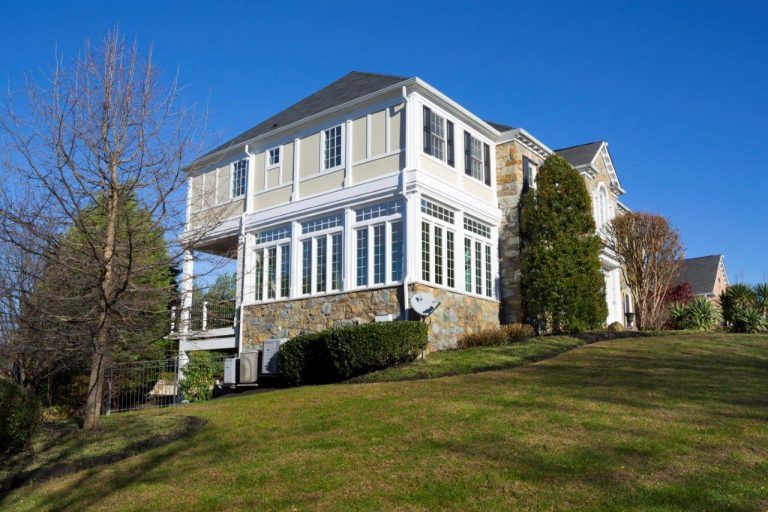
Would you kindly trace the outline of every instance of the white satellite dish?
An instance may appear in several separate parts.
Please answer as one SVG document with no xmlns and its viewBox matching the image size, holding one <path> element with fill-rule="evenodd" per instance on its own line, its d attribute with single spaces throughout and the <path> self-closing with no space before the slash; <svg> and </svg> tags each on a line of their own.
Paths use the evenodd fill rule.
<svg viewBox="0 0 768 512">
<path fill-rule="evenodd" d="M 432 294 L 424 292 L 414 294 L 411 298 L 411 306 L 416 313 L 423 317 L 428 317 L 435 311 L 440 304 L 440 302 L 436 300 Z"/>
</svg>

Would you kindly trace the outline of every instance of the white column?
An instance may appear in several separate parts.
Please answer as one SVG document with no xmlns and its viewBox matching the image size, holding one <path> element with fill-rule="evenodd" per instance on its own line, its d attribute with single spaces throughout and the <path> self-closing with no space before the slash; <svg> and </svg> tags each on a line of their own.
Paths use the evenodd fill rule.
<svg viewBox="0 0 768 512">
<path fill-rule="evenodd" d="M 416 192 L 409 195 L 408 208 L 406 212 L 407 232 L 406 257 L 407 272 L 410 276 L 411 282 L 421 280 L 421 259 L 420 255 L 421 247 L 420 211 L 421 197 L 420 193 Z"/>
<path fill-rule="evenodd" d="M 293 158 L 292 181 L 292 191 L 290 199 L 291 202 L 297 201 L 299 198 L 299 176 L 300 154 L 300 138 L 295 138 L 293 147 L 294 153 Z"/>
<path fill-rule="evenodd" d="M 181 307 L 179 331 L 182 335 L 182 339 L 186 340 L 186 336 L 190 330 L 190 316 L 192 304 L 192 299 L 194 272 L 194 254 L 192 250 L 186 249 L 183 255 L 182 278 L 182 290 Z"/>
<path fill-rule="evenodd" d="M 290 293 L 291 298 L 295 298 L 301 295 L 301 274 L 302 252 L 302 247 L 299 241 L 299 236 L 301 232 L 301 225 L 299 222 L 293 221 L 291 227 L 291 259 L 290 272 L 291 276 L 290 283 L 291 288 Z"/>
<path fill-rule="evenodd" d="M 345 130 L 344 128 L 345 136 L 345 163 L 344 188 L 351 186 L 352 182 L 352 143 L 353 145 L 352 136 L 352 121 L 348 118 L 345 123 Z"/>
<path fill-rule="evenodd" d="M 350 208 L 346 208 L 344 212 L 343 252 L 343 277 L 342 290 L 349 291 L 355 286 L 356 254 L 352 227 L 355 221 L 355 211 Z"/>
</svg>

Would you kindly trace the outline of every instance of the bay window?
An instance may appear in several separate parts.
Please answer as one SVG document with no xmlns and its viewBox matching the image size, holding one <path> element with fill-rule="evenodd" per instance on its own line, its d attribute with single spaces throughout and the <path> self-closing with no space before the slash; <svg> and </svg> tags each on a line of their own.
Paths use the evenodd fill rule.
<svg viewBox="0 0 768 512">
<path fill-rule="evenodd" d="M 258 233 L 255 238 L 254 261 L 253 269 L 254 279 L 254 301 L 260 301 L 288 298 L 290 294 L 290 239 L 291 233 L 289 225 Z"/>
<path fill-rule="evenodd" d="M 356 277 L 355 282 L 358 287 L 391 283 L 401 281 L 403 273 L 403 242 L 402 203 L 398 201 L 392 201 L 387 203 L 357 209 L 355 213 L 355 225 L 354 229 L 356 256 Z"/>
<path fill-rule="evenodd" d="M 300 241 L 302 253 L 302 274 L 301 278 L 302 288 L 302 294 L 324 293 L 342 290 L 342 268 L 343 263 L 342 246 L 342 237 L 343 223 L 341 214 L 330 216 L 309 221 L 302 223 L 302 236 Z"/>
</svg>

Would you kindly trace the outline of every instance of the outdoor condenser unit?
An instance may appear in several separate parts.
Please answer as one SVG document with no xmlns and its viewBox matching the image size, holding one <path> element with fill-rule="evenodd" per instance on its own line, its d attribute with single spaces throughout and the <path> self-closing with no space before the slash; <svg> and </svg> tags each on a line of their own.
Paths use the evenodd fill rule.
<svg viewBox="0 0 768 512">
<path fill-rule="evenodd" d="M 266 376 L 276 376 L 280 373 L 279 360 L 279 354 L 280 346 L 289 340 L 286 338 L 281 338 L 277 339 L 268 339 L 263 342 L 263 349 L 262 358 L 261 373 Z"/>
<path fill-rule="evenodd" d="M 253 385 L 257 383 L 259 364 L 259 351 L 242 352 L 238 357 L 232 357 L 224 360 L 224 386 Z"/>
</svg>

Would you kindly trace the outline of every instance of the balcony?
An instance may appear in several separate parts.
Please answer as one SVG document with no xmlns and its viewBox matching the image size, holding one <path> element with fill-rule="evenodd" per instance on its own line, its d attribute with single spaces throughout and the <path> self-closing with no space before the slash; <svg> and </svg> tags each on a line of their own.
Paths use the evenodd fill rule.
<svg viewBox="0 0 768 512">
<path fill-rule="evenodd" d="M 179 350 L 183 351 L 231 349 L 236 347 L 236 334 L 235 329 L 237 312 L 235 299 L 230 300 L 200 301 L 192 304 L 187 313 L 183 308 L 172 307 L 171 311 L 170 338 L 179 340 Z"/>
</svg>

